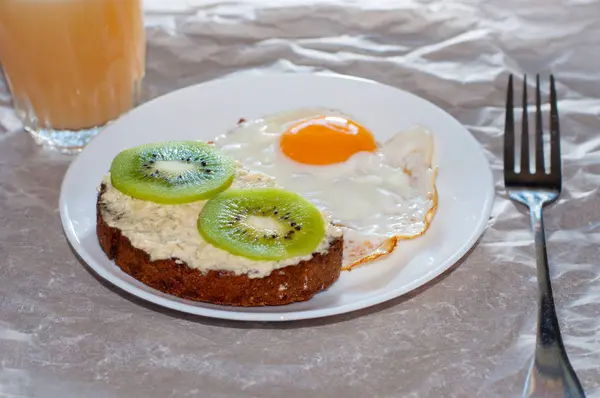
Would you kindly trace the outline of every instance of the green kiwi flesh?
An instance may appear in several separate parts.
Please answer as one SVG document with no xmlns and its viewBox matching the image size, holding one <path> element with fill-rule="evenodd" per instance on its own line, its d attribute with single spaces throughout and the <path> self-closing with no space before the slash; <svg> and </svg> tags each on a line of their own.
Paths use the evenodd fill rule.
<svg viewBox="0 0 600 398">
<path fill-rule="evenodd" d="M 315 251 L 325 235 L 325 226 L 322 215 L 316 207 L 301 196 L 291 192 L 275 188 L 253 188 L 249 189 L 230 189 L 215 196 L 205 204 L 198 218 L 198 229 L 204 240 L 215 246 L 233 254 L 256 260 L 279 260 L 308 255 Z"/>
<path fill-rule="evenodd" d="M 139 199 L 165 204 L 182 204 L 207 199 L 231 186 L 235 172 L 235 162 L 210 145 L 197 141 L 172 141 L 166 142 L 142 145 L 122 151 L 114 158 L 110 169 L 112 185 L 126 195 Z"/>
</svg>

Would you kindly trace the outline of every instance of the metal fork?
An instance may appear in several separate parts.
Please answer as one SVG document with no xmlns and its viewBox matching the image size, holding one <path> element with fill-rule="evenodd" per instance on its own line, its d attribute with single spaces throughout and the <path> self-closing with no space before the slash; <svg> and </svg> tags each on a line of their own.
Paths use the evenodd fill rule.
<svg viewBox="0 0 600 398">
<path fill-rule="evenodd" d="M 504 173 L 505 187 L 509 196 L 512 200 L 527 206 L 530 212 L 530 221 L 534 236 L 537 267 L 538 293 L 538 312 L 535 356 L 526 380 L 523 397 L 565 397 L 574 398 L 585 397 L 583 389 L 570 363 L 562 341 L 553 297 L 548 265 L 542 208 L 558 199 L 561 192 L 561 164 L 559 122 L 554 76 L 550 75 L 550 148 L 549 173 L 546 172 L 544 157 L 543 133 L 540 86 L 540 76 L 536 76 L 536 107 L 535 130 L 535 167 L 531 171 L 527 106 L 527 84 L 526 75 L 523 82 L 523 108 L 520 154 L 520 167 L 518 173 L 515 169 L 515 143 L 513 105 L 513 79 L 512 74 L 509 78 L 507 93 L 504 144 Z"/>
</svg>

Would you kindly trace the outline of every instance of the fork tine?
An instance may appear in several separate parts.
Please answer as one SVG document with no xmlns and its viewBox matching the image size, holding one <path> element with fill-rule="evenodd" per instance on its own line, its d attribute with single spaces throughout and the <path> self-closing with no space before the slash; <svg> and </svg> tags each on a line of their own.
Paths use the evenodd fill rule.
<svg viewBox="0 0 600 398">
<path fill-rule="evenodd" d="M 535 161 L 536 165 L 535 169 L 537 173 L 545 174 L 544 150 L 543 133 L 543 127 L 541 105 L 540 75 L 538 73 L 536 76 L 536 136 L 535 146 L 536 150 Z"/>
<path fill-rule="evenodd" d="M 509 76 L 507 92 L 505 118 L 504 148 L 504 165 L 505 173 L 514 173 L 515 167 L 515 147 L 514 126 L 513 103 L 513 77 L 511 73 Z"/>
<path fill-rule="evenodd" d="M 559 119 L 557 105 L 557 99 L 554 76 L 550 74 L 550 108 L 551 106 L 550 115 L 550 172 L 552 176 L 557 174 L 560 178 L 561 167 L 560 146 L 560 142 Z"/>
<path fill-rule="evenodd" d="M 530 165 L 529 142 L 528 115 L 527 110 L 527 78 L 525 74 L 523 82 L 522 107 L 522 120 L 521 143 L 521 162 L 520 173 L 530 174 Z"/>
</svg>

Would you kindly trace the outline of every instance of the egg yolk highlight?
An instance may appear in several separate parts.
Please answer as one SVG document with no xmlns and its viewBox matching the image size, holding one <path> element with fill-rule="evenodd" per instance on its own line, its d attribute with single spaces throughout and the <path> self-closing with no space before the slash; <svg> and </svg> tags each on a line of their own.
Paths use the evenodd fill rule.
<svg viewBox="0 0 600 398">
<path fill-rule="evenodd" d="M 334 116 L 324 116 L 301 121 L 283 133 L 280 140 L 280 147 L 283 153 L 289 158 L 300 163 L 314 165 L 327 165 L 344 162 L 356 153 L 364 151 L 372 152 L 376 151 L 376 143 L 372 134 L 360 124 L 345 118 Z"/>
</svg>

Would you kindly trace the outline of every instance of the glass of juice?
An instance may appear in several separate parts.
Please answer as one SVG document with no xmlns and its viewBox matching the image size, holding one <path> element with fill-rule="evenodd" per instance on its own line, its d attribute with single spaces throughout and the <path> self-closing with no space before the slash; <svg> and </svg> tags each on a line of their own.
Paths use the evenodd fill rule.
<svg viewBox="0 0 600 398">
<path fill-rule="evenodd" d="M 37 142 L 57 149 L 63 152 L 78 152 L 107 124 L 132 108 L 137 103 L 145 65 L 145 41 L 141 0 L 0 0 L 0 61 L 11 91 L 15 109 L 25 128 Z"/>
</svg>

